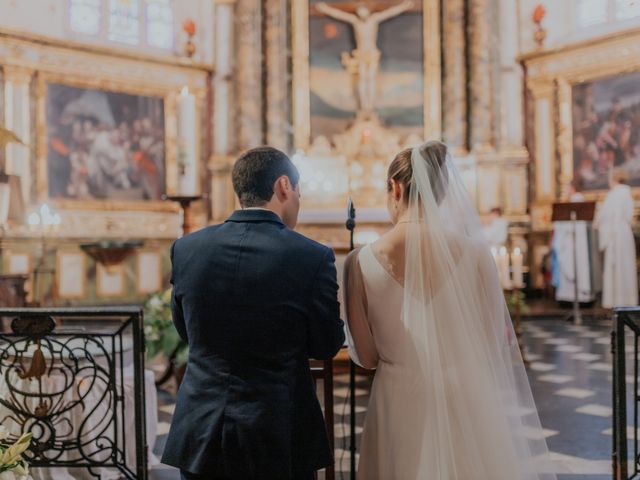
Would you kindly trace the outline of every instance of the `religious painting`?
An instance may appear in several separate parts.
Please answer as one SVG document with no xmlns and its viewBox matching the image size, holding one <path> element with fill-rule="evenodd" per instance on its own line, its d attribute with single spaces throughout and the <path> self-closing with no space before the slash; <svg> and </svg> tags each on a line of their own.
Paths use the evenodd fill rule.
<svg viewBox="0 0 640 480">
<path fill-rule="evenodd" d="M 163 97 L 142 95 L 49 82 L 46 86 L 46 170 L 49 199 L 61 200 L 152 201 L 158 201 L 165 192 L 165 109 Z"/>
<path fill-rule="evenodd" d="M 309 4 L 308 36 L 310 135 L 312 139 L 321 136 L 332 139 L 334 135 L 342 133 L 357 119 L 372 117 L 404 138 L 412 134 L 422 137 L 424 128 L 424 75 L 423 6 L 421 1 L 396 0 L 374 1 L 358 3 L 339 0 L 311 0 Z"/>
<path fill-rule="evenodd" d="M 631 185 L 640 187 L 640 71 L 574 85 L 572 89 L 573 123 L 573 153 L 574 177 L 584 190 L 601 190 L 607 188 L 610 175 L 614 168 L 624 169 L 629 175 Z"/>
</svg>

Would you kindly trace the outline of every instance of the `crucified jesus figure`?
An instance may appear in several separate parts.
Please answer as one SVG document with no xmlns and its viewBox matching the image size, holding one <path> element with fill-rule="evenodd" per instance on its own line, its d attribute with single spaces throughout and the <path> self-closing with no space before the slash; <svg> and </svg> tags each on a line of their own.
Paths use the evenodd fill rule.
<svg viewBox="0 0 640 480">
<path fill-rule="evenodd" d="M 356 7 L 356 14 L 349 13 L 321 2 L 316 4 L 317 10 L 330 17 L 350 24 L 354 30 L 356 42 L 356 47 L 351 53 L 343 52 L 342 57 L 342 62 L 346 69 L 357 78 L 357 91 L 359 103 L 359 111 L 368 116 L 373 114 L 376 90 L 376 83 L 380 60 L 380 52 L 377 46 L 378 31 L 380 23 L 399 15 L 411 8 L 414 3 L 410 0 L 403 0 L 402 2 L 382 11 L 372 13 L 367 6 L 361 4 Z"/>
</svg>

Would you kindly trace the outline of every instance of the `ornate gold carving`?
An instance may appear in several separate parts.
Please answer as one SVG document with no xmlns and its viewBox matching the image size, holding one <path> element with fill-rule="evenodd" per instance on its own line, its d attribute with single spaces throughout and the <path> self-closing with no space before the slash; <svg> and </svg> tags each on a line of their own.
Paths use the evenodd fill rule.
<svg viewBox="0 0 640 480">
<path fill-rule="evenodd" d="M 82 52 L 97 56 L 113 57 L 162 66 L 171 66 L 198 70 L 210 72 L 214 70 L 213 64 L 198 62 L 181 57 L 174 57 L 163 55 L 157 55 L 139 52 L 124 48 L 116 48 L 105 46 L 95 45 L 90 43 L 67 39 L 61 40 L 46 36 L 4 27 L 0 27 L 0 43 L 4 43 L 5 40 L 14 40 L 21 44 L 28 43 L 51 49 L 70 50 L 76 52 Z M 228 3 L 219 0 L 218 3 Z"/>
<path fill-rule="evenodd" d="M 263 144 L 263 132 L 262 103 L 264 95 L 262 81 L 262 40 L 261 9 L 262 3 L 254 0 L 238 0 L 236 9 L 237 27 L 236 35 L 237 43 L 236 57 L 237 67 L 237 95 L 238 103 L 237 116 L 238 148 L 242 150 Z"/>
<path fill-rule="evenodd" d="M 470 99 L 470 108 L 471 148 L 476 151 L 490 151 L 493 144 L 493 131 L 492 98 L 493 94 L 492 79 L 491 39 L 489 18 L 490 14 L 489 2 L 485 0 L 469 0 L 469 31 Z"/>
<path fill-rule="evenodd" d="M 443 88 L 444 140 L 455 150 L 457 155 L 465 156 L 467 148 L 467 122 L 466 107 L 467 97 L 465 44 L 464 0 L 449 0 L 443 3 L 443 25 L 442 40 L 444 53 L 443 58 L 443 69 L 444 77 Z"/>
<path fill-rule="evenodd" d="M 285 53 L 287 49 L 289 29 L 287 10 L 287 2 L 283 0 L 265 0 L 265 10 L 265 59 L 267 71 L 266 88 L 266 126 L 268 144 L 285 151 L 289 149 L 288 142 L 289 97 L 287 74 L 287 57 Z"/>
<path fill-rule="evenodd" d="M 30 83 L 34 73 L 34 70 L 31 68 L 21 66 L 7 65 L 3 65 L 2 68 L 5 82 L 9 82 L 13 84 L 28 84 Z"/>
<path fill-rule="evenodd" d="M 310 92 L 309 69 L 309 45 L 308 26 L 309 22 L 308 11 L 309 6 L 307 0 L 300 0 L 292 3 L 292 18 L 293 92 L 293 110 L 292 114 L 294 134 L 294 147 L 298 149 L 307 150 L 311 144 L 310 133 Z"/>
</svg>

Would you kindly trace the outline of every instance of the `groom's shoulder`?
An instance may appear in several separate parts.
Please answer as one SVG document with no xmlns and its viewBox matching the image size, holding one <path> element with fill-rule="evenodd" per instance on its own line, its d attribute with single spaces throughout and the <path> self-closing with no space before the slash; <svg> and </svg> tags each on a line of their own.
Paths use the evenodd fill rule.
<svg viewBox="0 0 640 480">
<path fill-rule="evenodd" d="M 324 256 L 333 251 L 330 248 L 316 241 L 309 238 L 302 234 L 286 228 L 287 240 L 287 247 L 290 248 L 292 247 L 308 253 L 320 256 Z"/>
<path fill-rule="evenodd" d="M 187 248 L 191 246 L 209 238 L 216 233 L 216 231 L 224 224 L 218 224 L 205 227 L 194 232 L 188 234 L 178 239 L 174 243 L 174 248 L 180 248 L 184 247 Z"/>
</svg>

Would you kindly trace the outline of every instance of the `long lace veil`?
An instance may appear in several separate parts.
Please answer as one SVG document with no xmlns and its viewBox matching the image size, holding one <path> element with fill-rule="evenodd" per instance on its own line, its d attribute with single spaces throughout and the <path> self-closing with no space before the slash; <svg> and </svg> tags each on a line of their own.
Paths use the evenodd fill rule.
<svg viewBox="0 0 640 480">
<path fill-rule="evenodd" d="M 480 220 L 449 154 L 442 160 L 446 146 L 440 142 L 429 142 L 413 149 L 411 159 L 413 177 L 410 185 L 404 284 L 403 322 L 412 339 L 414 350 L 408 354 L 417 356 L 429 425 L 422 435 L 422 453 L 417 478 L 505 480 L 554 480 L 547 448 L 495 264 L 483 235 Z"/>
</svg>

